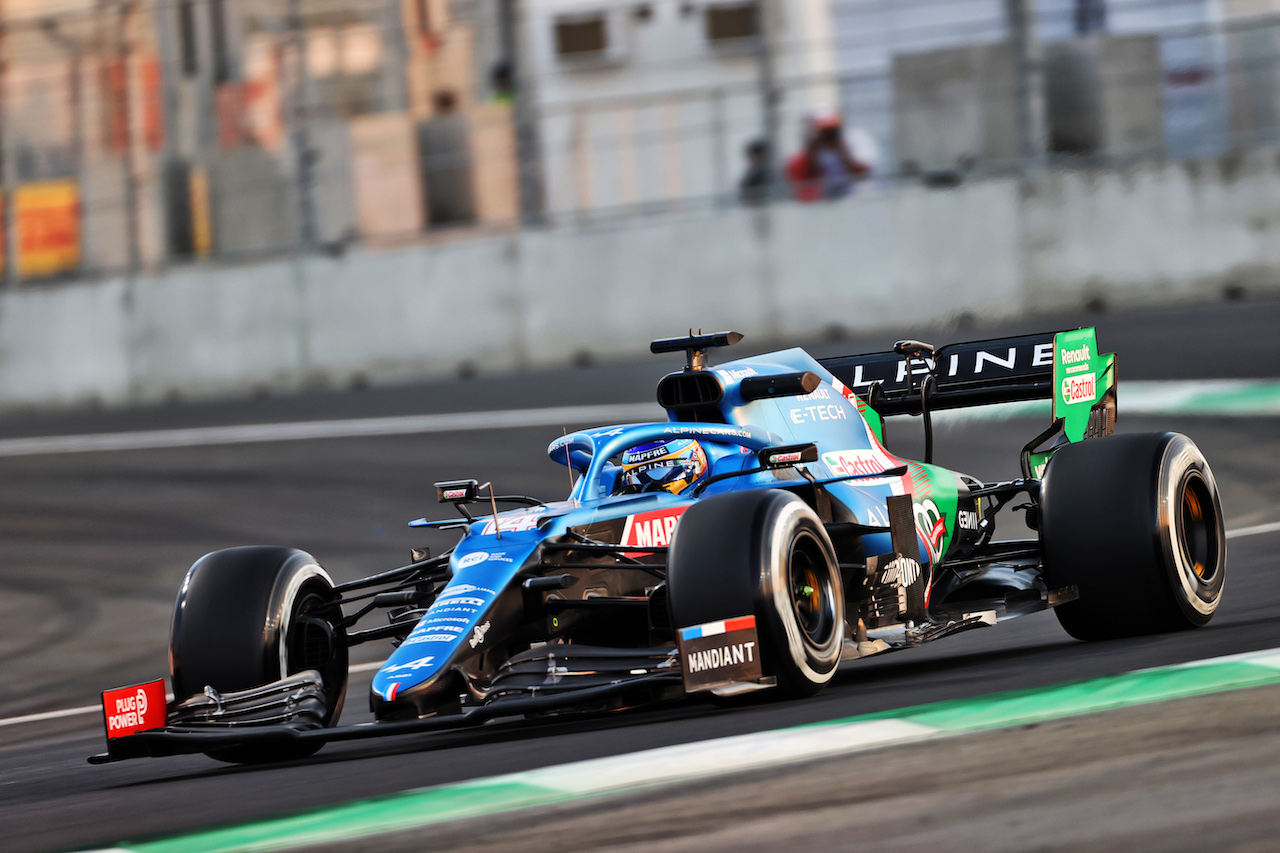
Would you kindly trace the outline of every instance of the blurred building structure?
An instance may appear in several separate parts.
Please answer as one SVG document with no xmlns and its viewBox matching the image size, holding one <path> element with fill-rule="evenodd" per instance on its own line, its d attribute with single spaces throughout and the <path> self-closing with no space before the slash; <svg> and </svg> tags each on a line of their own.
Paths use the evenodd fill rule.
<svg viewBox="0 0 1280 853">
<path fill-rule="evenodd" d="M 178 0 L 156 4 L 127 0 L 3 0 L 1 111 L 4 189 L 12 189 L 20 277 L 137 271 L 204 257 L 253 257 L 301 248 L 340 247 L 353 240 L 398 241 L 444 225 L 512 221 L 516 211 L 515 157 L 510 104 L 488 99 L 478 83 L 486 72 L 475 56 L 477 0 Z"/>
<path fill-rule="evenodd" d="M 873 134 L 879 144 L 905 172 L 964 169 L 977 164 L 1007 165 L 1019 157 L 1016 105 L 1015 0 L 967 0 L 961 3 L 867 0 L 834 0 L 845 109 Z M 1048 154 L 1148 155 L 1164 151 L 1159 37 L 1146 30 L 1130 37 L 1114 27 L 1104 0 L 1039 0 L 1023 5 L 1030 17 L 1027 38 L 1035 44 L 1043 90 L 1043 147 Z"/>
<path fill-rule="evenodd" d="M 1048 122 L 1068 132 L 1058 153 L 1082 153 L 1078 131 L 1097 140 L 1089 149 L 1123 159 L 1164 154 L 1181 159 L 1221 154 L 1232 147 L 1276 139 L 1277 20 L 1280 4 L 1271 0 L 1035 0 L 1035 35 L 1043 50 L 1046 95 L 1059 101 L 1049 105 Z M 907 141 L 908 150 L 896 152 L 898 163 L 938 160 L 938 148 L 966 160 L 1007 159 L 1016 149 L 1003 131 L 990 138 L 993 128 L 1010 125 L 1011 82 L 1005 48 L 1012 36 L 1006 0 L 903 0 L 832 0 L 845 108 L 890 152 Z M 950 125 L 953 131 L 976 139 L 974 125 L 987 125 L 987 147 L 923 139 L 919 128 L 905 126 L 919 120 Z M 921 98 L 944 101 L 932 118 L 921 115 Z"/>
<path fill-rule="evenodd" d="M 90 265 L 122 266 L 158 243 L 154 157 L 165 145 L 160 71 L 154 27 L 128 5 L 103 7 L 101 13 L 63 0 L 6 0 L 3 6 L 4 31 L 0 54 L 4 70 L 0 88 L 0 152 L 3 156 L 4 225 L 17 218 L 24 226 L 6 230 L 3 246 L 6 278 L 50 275 Z M 15 251 L 20 261 L 14 266 L 7 262 Z"/>
<path fill-rule="evenodd" d="M 942 173 L 954 181 L 1016 171 L 1030 162 L 1092 168 L 1144 159 L 1205 157 L 1280 142 L 1280 0 L 0 0 L 0 182 L 3 216 L 5 281 L 164 270 L 172 265 L 395 244 L 530 225 L 557 226 L 735 205 L 748 145 L 764 140 L 774 166 L 801 147 L 806 117 L 838 109 L 884 191 Z"/>
<path fill-rule="evenodd" d="M 510 108 L 478 101 L 474 9 L 479 3 L 438 0 L 184 0 L 170 8 L 158 8 L 169 73 L 179 78 L 174 99 L 180 138 L 171 158 L 171 249 L 175 254 L 203 252 L 211 244 L 228 253 L 339 245 L 354 239 L 381 241 L 409 238 L 427 227 L 510 219 L 515 213 Z M 189 194 L 195 202 L 190 229 L 181 227 L 185 188 L 206 186 L 211 230 L 200 225 L 200 190 Z M 454 128 L 442 138 L 441 124 Z"/>
<path fill-rule="evenodd" d="M 535 82 L 547 207 L 550 215 L 588 211 L 607 213 L 633 206 L 660 209 L 685 203 L 733 197 L 746 147 L 754 140 L 769 139 L 775 149 L 796 143 L 785 115 L 834 108 L 835 58 L 828 0 L 652 0 L 622 3 L 611 0 L 528 0 L 524 19 L 531 77 Z M 784 96 L 783 80 L 825 78 L 824 86 L 805 86 Z M 781 42 L 802 46 L 798 50 L 774 51 Z"/>
</svg>

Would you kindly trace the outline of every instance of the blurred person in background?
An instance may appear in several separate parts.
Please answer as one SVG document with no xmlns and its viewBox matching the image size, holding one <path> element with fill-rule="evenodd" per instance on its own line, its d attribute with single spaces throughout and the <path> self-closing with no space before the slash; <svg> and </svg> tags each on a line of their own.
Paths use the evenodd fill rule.
<svg viewBox="0 0 1280 853">
<path fill-rule="evenodd" d="M 854 156 L 844 138 L 842 120 L 838 113 L 830 112 L 805 119 L 805 147 L 787 161 L 786 174 L 797 200 L 804 202 L 843 198 L 852 192 L 856 181 L 869 176 L 870 166 Z"/>
<path fill-rule="evenodd" d="M 770 193 L 773 179 L 769 167 L 769 146 L 765 139 L 758 139 L 751 142 L 745 147 L 744 152 L 747 162 L 747 168 L 739 184 L 740 201 L 744 204 L 751 205 L 760 204 L 766 201 Z"/>
<path fill-rule="evenodd" d="M 435 92 L 433 99 L 433 115 L 418 126 L 418 141 L 425 186 L 427 222 L 433 227 L 474 223 L 476 218 L 472 182 L 472 167 L 470 155 L 470 132 L 467 119 L 459 110 L 456 93 L 448 90 Z"/>
</svg>

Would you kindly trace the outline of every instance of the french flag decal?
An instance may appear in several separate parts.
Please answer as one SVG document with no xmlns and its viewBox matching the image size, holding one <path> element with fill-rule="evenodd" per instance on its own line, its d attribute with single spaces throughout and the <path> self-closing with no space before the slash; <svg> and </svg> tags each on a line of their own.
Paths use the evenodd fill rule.
<svg viewBox="0 0 1280 853">
<path fill-rule="evenodd" d="M 383 695 L 385 700 L 388 702 L 394 701 L 396 694 L 401 682 L 394 682 L 386 689 Z"/>
<path fill-rule="evenodd" d="M 754 628 L 756 624 L 755 615 L 750 615 L 681 629 L 681 639 L 685 641 L 718 635 L 733 631 Z"/>
</svg>

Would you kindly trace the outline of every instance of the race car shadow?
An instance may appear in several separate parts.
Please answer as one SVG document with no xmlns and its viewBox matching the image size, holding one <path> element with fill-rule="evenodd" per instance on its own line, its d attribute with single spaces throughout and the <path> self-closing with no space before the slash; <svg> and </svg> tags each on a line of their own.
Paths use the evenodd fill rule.
<svg viewBox="0 0 1280 853">
<path fill-rule="evenodd" d="M 229 765 L 208 759 L 208 765 L 197 771 L 126 783 L 115 787 L 130 788 L 177 781 L 210 779 L 266 770 L 280 770 L 295 767 L 316 768 L 358 761 L 424 753 L 437 753 L 453 749 L 526 744 L 545 758 L 548 754 L 540 744 L 547 739 L 574 735 L 594 742 L 611 731 L 655 724 L 662 726 L 706 717 L 709 705 L 695 701 L 681 701 L 606 713 L 568 715 L 551 719 L 501 719 L 477 728 L 394 736 L 387 739 L 332 744 L 309 758 L 254 765 Z M 506 760 L 502 754 L 481 756 L 469 755 L 449 765 L 455 768 L 466 767 L 466 776 L 500 773 L 526 768 L 505 766 Z M 597 741 L 596 746 L 576 745 L 556 754 L 550 764 L 595 757 L 618 749 L 600 749 Z M 682 742 L 688 739 L 669 729 L 668 735 L 643 738 L 627 737 L 627 751 Z M 418 784 L 433 784 L 455 781 L 451 772 L 448 777 L 432 781 L 424 777 Z M 617 738 L 608 739 L 617 745 Z"/>
<path fill-rule="evenodd" d="M 1214 623 L 1192 632 L 1183 631 L 1083 643 L 1055 630 L 1050 639 L 1043 635 L 1013 638 L 1013 645 L 958 651 L 954 646 L 917 658 L 912 650 L 846 663 L 818 700 L 842 702 L 851 714 L 868 713 L 974 696 L 1105 677 L 1146 668 L 1177 664 L 1240 650 L 1239 629 L 1249 627 L 1244 622 Z M 1018 626 L 1001 626 L 1002 632 Z"/>
<path fill-rule="evenodd" d="M 913 652 L 926 650 L 922 648 L 891 652 L 864 660 L 844 662 L 833 681 L 837 685 L 870 685 L 885 681 L 939 675 L 957 675 L 963 670 L 1021 661 L 1025 659 L 1063 652 L 1080 647 L 1080 643 L 1064 634 L 1060 640 L 957 653 L 951 648 L 945 654 L 919 658 L 913 656 Z"/>
<path fill-rule="evenodd" d="M 415 779 L 416 785 L 444 783 L 462 778 L 501 773 L 772 728 L 777 728 L 1098 675 L 1117 669 L 1113 655 L 1134 659 L 1134 668 L 1161 663 L 1148 657 L 1194 657 L 1176 641 L 1187 636 L 1180 634 L 1083 644 L 1055 631 L 1051 640 L 1041 636 L 998 646 L 959 651 L 953 646 L 944 650 L 912 649 L 843 664 L 828 688 L 814 698 L 787 701 L 767 691 L 730 702 L 690 699 L 608 713 L 576 714 L 539 719 L 507 718 L 474 728 L 394 736 L 387 739 L 331 744 L 313 757 L 261 765 L 226 765 L 211 761 L 193 772 L 127 783 L 125 788 L 186 779 L 211 779 L 264 770 L 307 766 L 312 768 L 466 748 L 472 751 L 453 761 L 431 761 Z"/>
</svg>

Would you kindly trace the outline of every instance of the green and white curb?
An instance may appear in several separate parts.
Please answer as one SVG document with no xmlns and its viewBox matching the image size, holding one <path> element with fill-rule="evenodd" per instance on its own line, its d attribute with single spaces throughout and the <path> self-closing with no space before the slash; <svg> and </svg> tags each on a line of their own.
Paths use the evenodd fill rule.
<svg viewBox="0 0 1280 853">
<path fill-rule="evenodd" d="M 994 729 L 1219 692 L 1280 684 L 1280 649 L 1271 649 L 1053 686 L 931 704 L 791 728 L 716 739 L 412 791 L 323 808 L 289 816 L 149 841 L 125 842 L 111 849 L 117 853 L 246 853 L 334 843 L 456 820 L 637 790 L 690 780 L 798 763 L 892 745 Z"/>
</svg>

